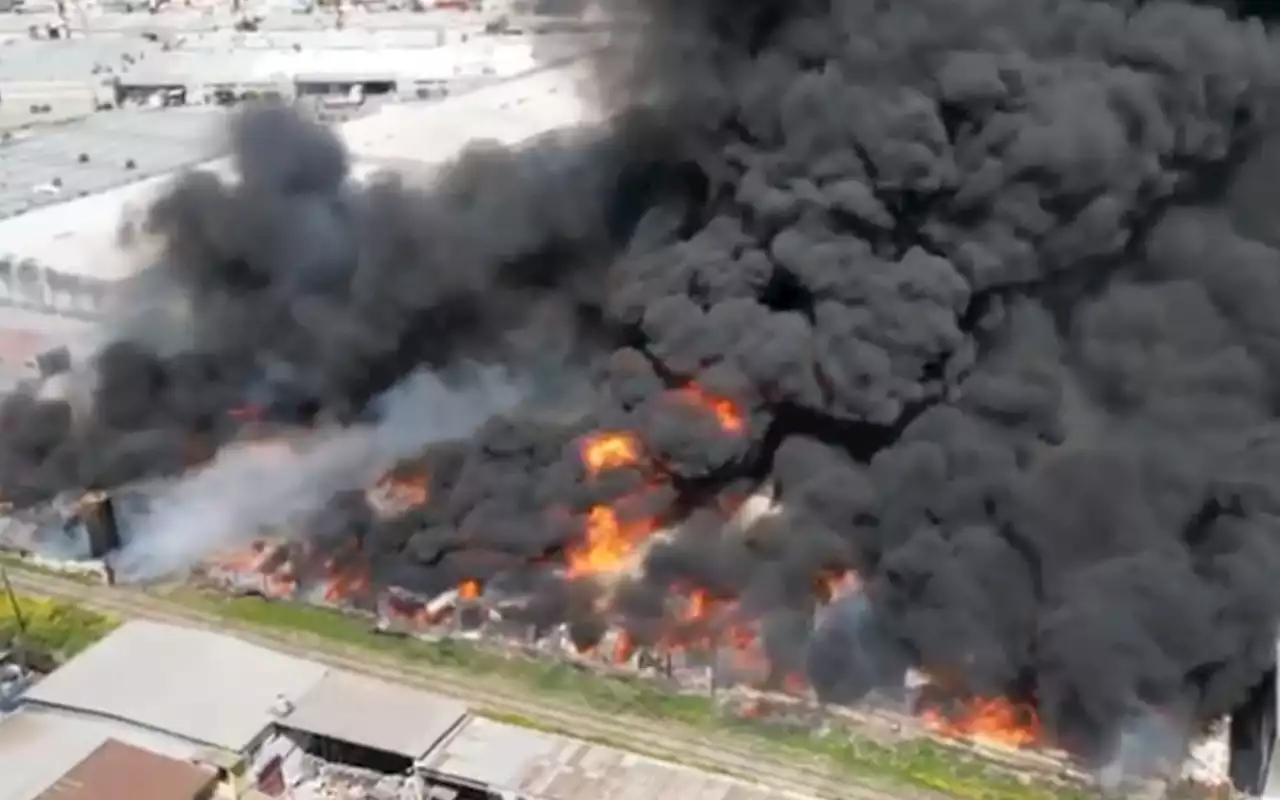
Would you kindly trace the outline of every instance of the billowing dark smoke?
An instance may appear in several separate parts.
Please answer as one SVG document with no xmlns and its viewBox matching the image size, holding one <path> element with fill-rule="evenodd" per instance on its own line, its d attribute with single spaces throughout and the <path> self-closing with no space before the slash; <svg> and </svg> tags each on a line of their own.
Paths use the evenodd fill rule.
<svg viewBox="0 0 1280 800">
<path fill-rule="evenodd" d="M 598 64 L 599 95 L 619 112 L 610 125 L 511 150 L 474 149 L 426 189 L 388 180 L 357 189 L 331 136 L 277 109 L 242 116 L 234 135 L 242 184 L 192 175 L 153 209 L 152 226 L 167 244 L 153 280 L 187 301 L 178 315 L 102 354 L 91 414 L 15 396 L 1 413 L 0 477 L 11 500 L 31 502 L 67 486 L 117 483 L 204 458 L 238 427 L 227 410 L 247 405 L 293 421 L 358 418 L 369 400 L 415 368 L 498 363 L 596 387 L 584 419 L 495 419 L 467 441 L 429 452 L 432 502 L 393 525 L 363 525 L 365 547 L 402 581 L 447 584 L 461 576 L 547 582 L 522 567 L 559 558 L 590 504 L 622 496 L 635 513 L 685 525 L 648 552 L 645 573 L 619 591 L 618 605 L 643 634 L 671 586 L 705 586 L 782 632 L 810 607 L 815 574 L 850 568 L 861 576 L 866 597 L 829 608 L 810 643 L 772 636 L 778 660 L 806 666 L 820 691 L 853 700 L 908 662 L 975 690 L 1031 696 L 1062 741 L 1090 751 L 1143 709 L 1179 709 L 1201 719 L 1228 711 L 1270 664 L 1280 602 L 1280 254 L 1274 229 L 1276 47 L 1260 24 L 1193 3 L 1065 0 L 618 0 L 611 9 L 641 19 Z M 596 428 L 635 430 L 656 470 L 622 470 L 588 481 L 574 437 Z M 785 511 L 730 532 L 711 508 L 767 479 Z M 542 613 L 592 627 L 579 586 L 559 583 L 539 595 Z M 745 417 L 742 431 L 728 431 L 679 391 L 691 385 L 732 401 Z"/>
</svg>

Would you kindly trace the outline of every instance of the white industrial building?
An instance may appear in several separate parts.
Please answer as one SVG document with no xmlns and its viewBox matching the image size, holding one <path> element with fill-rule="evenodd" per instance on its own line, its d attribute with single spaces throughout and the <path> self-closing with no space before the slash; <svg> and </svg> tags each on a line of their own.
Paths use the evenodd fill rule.
<svg viewBox="0 0 1280 800">
<path fill-rule="evenodd" d="M 33 209 L 0 218 L 0 258 L 20 262 L 28 259 L 50 269 L 87 278 L 111 281 L 127 277 L 138 265 L 120 253 L 117 242 L 122 222 L 138 217 L 181 168 L 201 167 L 225 170 L 226 162 L 211 158 L 223 118 L 219 112 L 193 109 L 135 111 L 134 128 L 152 124 L 152 135 L 139 141 L 134 155 L 127 156 L 127 141 L 113 142 L 107 159 L 92 153 L 98 131 L 91 129 L 80 141 L 63 143 L 60 169 L 55 175 L 41 174 L 38 163 L 6 181 L 4 171 L 20 163 L 17 157 L 0 170 L 0 213 L 17 207 L 23 194 Z M 581 124 L 591 112 L 578 97 L 577 86 L 583 76 L 580 66 L 571 64 L 531 73 L 431 102 L 385 105 L 373 114 L 342 124 L 339 130 L 354 158 L 357 177 L 381 169 L 442 163 L 458 153 L 466 143 L 479 138 L 513 144 L 555 129 Z M 109 177 L 94 181 L 96 189 L 81 196 L 69 196 L 85 176 L 110 169 L 118 184 L 112 187 L 101 186 Z M 184 134 L 182 139 L 165 144 L 162 134 L 170 120 L 182 120 Z M 168 168 L 158 173 L 136 175 L 152 162 Z M 91 153 L 87 163 L 75 164 L 76 151 Z M 193 124 L 202 126 L 203 134 L 185 133 Z M 46 186 L 57 176 L 62 188 Z M 124 167 L 132 159 L 134 170 Z"/>
<path fill-rule="evenodd" d="M 0 800 L 31 800 L 92 752 L 111 740 L 220 772 L 222 796 L 238 796 L 276 756 L 289 756 L 312 739 L 331 739 L 398 758 L 410 766 L 469 716 L 462 703 L 347 672 L 202 630 L 144 621 L 129 622 L 26 691 L 16 712 L 0 720 Z"/>
<path fill-rule="evenodd" d="M 340 796 L 343 788 L 360 788 L 353 796 L 405 800 L 601 800 L 624 797 L 634 800 L 807 800 L 801 796 L 599 745 L 475 716 L 460 702 L 281 653 L 211 631 L 137 620 L 128 622 L 25 692 L 14 712 L 0 719 L 0 800 L 195 800 L 278 797 L 303 800 Z M 126 771 L 121 762 L 131 765 L 133 779 L 117 791 L 108 791 L 108 776 L 84 793 L 87 771 L 103 776 Z M 174 787 L 167 792 L 149 791 L 146 774 L 166 775 Z"/>
<path fill-rule="evenodd" d="M 31 359 L 43 347 L 78 337 L 91 341 L 94 323 L 109 313 L 110 287 L 135 274 L 147 263 L 145 255 L 119 246 L 123 228 L 138 229 L 152 200 L 183 170 L 199 167 L 230 173 L 229 162 L 220 158 L 225 111 L 213 107 L 108 112 L 37 134 L 15 136 L 0 146 L 0 376 L 26 373 Z M 485 139 L 510 144 L 588 121 L 593 111 L 579 99 L 578 82 L 583 79 L 582 66 L 573 63 L 546 68 L 434 101 L 383 105 L 375 112 L 338 126 L 352 154 L 356 179 L 385 169 L 423 171 L 456 155 L 470 140 Z"/>
<path fill-rule="evenodd" d="M 362 91 L 422 99 L 446 93 L 461 86 L 527 72 L 536 66 L 533 43 L 526 39 L 507 40 L 488 37 L 479 37 L 462 42 L 427 47 L 382 45 L 370 47 L 301 45 L 254 48 L 227 42 L 217 49 L 190 46 L 153 54 L 113 77 L 122 98 L 127 96 L 144 101 L 160 92 L 172 93 L 184 103 L 217 103 L 220 91 L 237 97 L 249 92 L 271 92 L 287 97 L 312 94 L 328 95 L 351 92 L 356 86 Z"/>
<path fill-rule="evenodd" d="M 128 720 L 132 725 L 164 735 L 193 748 L 219 749 L 233 754 L 247 751 L 271 724 L 273 704 L 281 697 L 298 699 L 327 675 L 324 666 L 263 649 L 230 637 L 211 636 L 199 630 L 136 621 L 126 625 L 27 691 L 26 702 L 33 707 L 101 719 Z M 105 684 L 102 676 L 113 676 Z"/>
</svg>

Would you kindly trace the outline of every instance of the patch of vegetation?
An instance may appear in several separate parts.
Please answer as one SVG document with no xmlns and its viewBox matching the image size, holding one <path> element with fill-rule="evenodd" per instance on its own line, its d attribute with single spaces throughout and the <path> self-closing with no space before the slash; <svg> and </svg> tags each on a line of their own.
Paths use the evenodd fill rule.
<svg viewBox="0 0 1280 800">
<path fill-rule="evenodd" d="M 751 724 L 755 733 L 769 738 L 778 748 L 800 755 L 820 754 L 854 774 L 876 778 L 885 783 L 917 787 L 968 800 L 1086 800 L 1097 795 L 1080 787 L 1052 784 L 1048 781 L 1027 775 L 1015 775 L 977 756 L 923 738 L 889 744 L 879 742 L 844 731 L 813 734 L 757 721 Z"/>
<path fill-rule="evenodd" d="M 1094 795 L 1081 789 L 1014 774 L 979 757 L 926 739 L 888 744 L 842 729 L 822 733 L 761 720 L 726 716 L 709 697 L 676 693 L 657 683 L 640 679 L 609 677 L 565 663 L 554 663 L 502 654 L 480 645 L 451 639 L 436 642 L 374 633 L 369 619 L 319 607 L 247 597 L 231 597 L 181 588 L 170 591 L 169 596 L 184 604 L 234 622 L 294 635 L 303 633 L 341 645 L 378 652 L 458 674 L 483 675 L 534 689 L 541 695 L 554 695 L 598 712 L 646 716 L 724 734 L 755 744 L 767 743 L 772 752 L 782 750 L 798 762 L 823 764 L 859 782 L 925 789 L 966 800 L 1083 800 Z M 580 733 L 562 730 L 519 715 L 488 714 L 492 718 L 521 726 L 581 737 Z M 626 741 L 600 741 L 604 744 L 626 748 Z"/>
<path fill-rule="evenodd" d="M 7 593 L 0 592 L 0 646 L 8 647 L 17 641 L 19 630 L 19 614 L 25 623 L 25 633 L 21 644 L 38 655 L 61 662 L 77 654 L 102 638 L 119 624 L 118 619 L 59 600 L 21 595 L 16 595 L 17 609 Z"/>
</svg>

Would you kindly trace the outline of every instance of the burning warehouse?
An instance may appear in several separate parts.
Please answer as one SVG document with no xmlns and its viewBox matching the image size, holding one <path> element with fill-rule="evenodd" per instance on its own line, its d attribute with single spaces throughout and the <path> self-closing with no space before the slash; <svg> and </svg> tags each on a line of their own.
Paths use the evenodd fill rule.
<svg viewBox="0 0 1280 800">
<path fill-rule="evenodd" d="M 67 491 L 159 480 L 152 510 L 126 527 L 115 568 L 130 580 L 166 573 L 275 536 L 243 569 L 278 581 L 263 591 L 325 597 L 379 616 L 429 621 L 456 597 L 477 593 L 484 608 L 458 626 L 519 625 L 536 643 L 561 634 L 582 653 L 745 653 L 761 685 L 848 705 L 900 687 L 911 669 L 942 727 L 1002 717 L 1095 765 L 1107 764 L 1154 717 L 1184 742 L 1246 702 L 1273 665 L 1280 596 L 1280 434 L 1274 410 L 1280 367 L 1272 327 L 1280 292 L 1274 197 L 1277 44 L 1267 26 L 1215 4 L 1086 0 L 922 0 L 912 3 L 617 0 L 649 23 L 625 28 L 592 65 L 602 122 L 510 147 L 475 143 L 422 186 L 391 176 L 356 184 L 334 135 L 277 107 L 238 115 L 230 131 L 240 182 L 196 172 L 177 181 L 149 213 L 160 256 L 149 288 L 183 311 L 134 326 L 93 360 L 91 403 L 74 415 L 67 401 L 18 393 L 0 407 L 0 492 L 19 508 Z M 245 443 L 246 428 L 270 423 L 299 431 L 287 455 Z M 414 476 L 395 503 L 369 495 L 387 472 Z"/>
</svg>

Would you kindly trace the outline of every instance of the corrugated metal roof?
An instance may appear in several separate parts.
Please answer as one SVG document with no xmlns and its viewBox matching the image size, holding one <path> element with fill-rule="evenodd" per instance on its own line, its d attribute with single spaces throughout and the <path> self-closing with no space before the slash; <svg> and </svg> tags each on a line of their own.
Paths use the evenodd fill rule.
<svg viewBox="0 0 1280 800">
<path fill-rule="evenodd" d="M 294 710 L 280 721 L 283 726 L 351 742 L 414 759 L 420 758 L 468 716 L 467 704 L 439 696 L 349 673 L 335 671 L 330 673 L 297 701 Z"/>
<path fill-rule="evenodd" d="M 228 635 L 135 619 L 127 623 L 35 685 L 25 696 L 33 703 L 125 720 L 195 742 L 239 753 L 273 722 L 272 707 L 280 696 L 296 701 L 327 674 L 325 666 L 249 644 Z"/>
<path fill-rule="evenodd" d="M 198 757 L 200 748 L 173 740 L 163 735 L 138 729 L 117 721 L 88 718 L 28 708 L 0 719 L 0 800 L 31 800 L 107 740 L 114 739 L 172 758 L 187 760 Z"/>
<path fill-rule="evenodd" d="M 628 800 L 796 800 L 797 795 L 780 792 L 724 776 L 654 759 L 613 748 L 481 718 L 471 718 L 458 732 L 423 760 L 421 766 L 442 776 L 453 776 L 538 800 L 599 800 L 603 798 L 624 798 Z"/>
<path fill-rule="evenodd" d="M 38 796 L 34 800 L 194 800 L 204 795 L 217 781 L 215 770 L 164 756 L 112 739 L 108 739 Z"/>
</svg>

